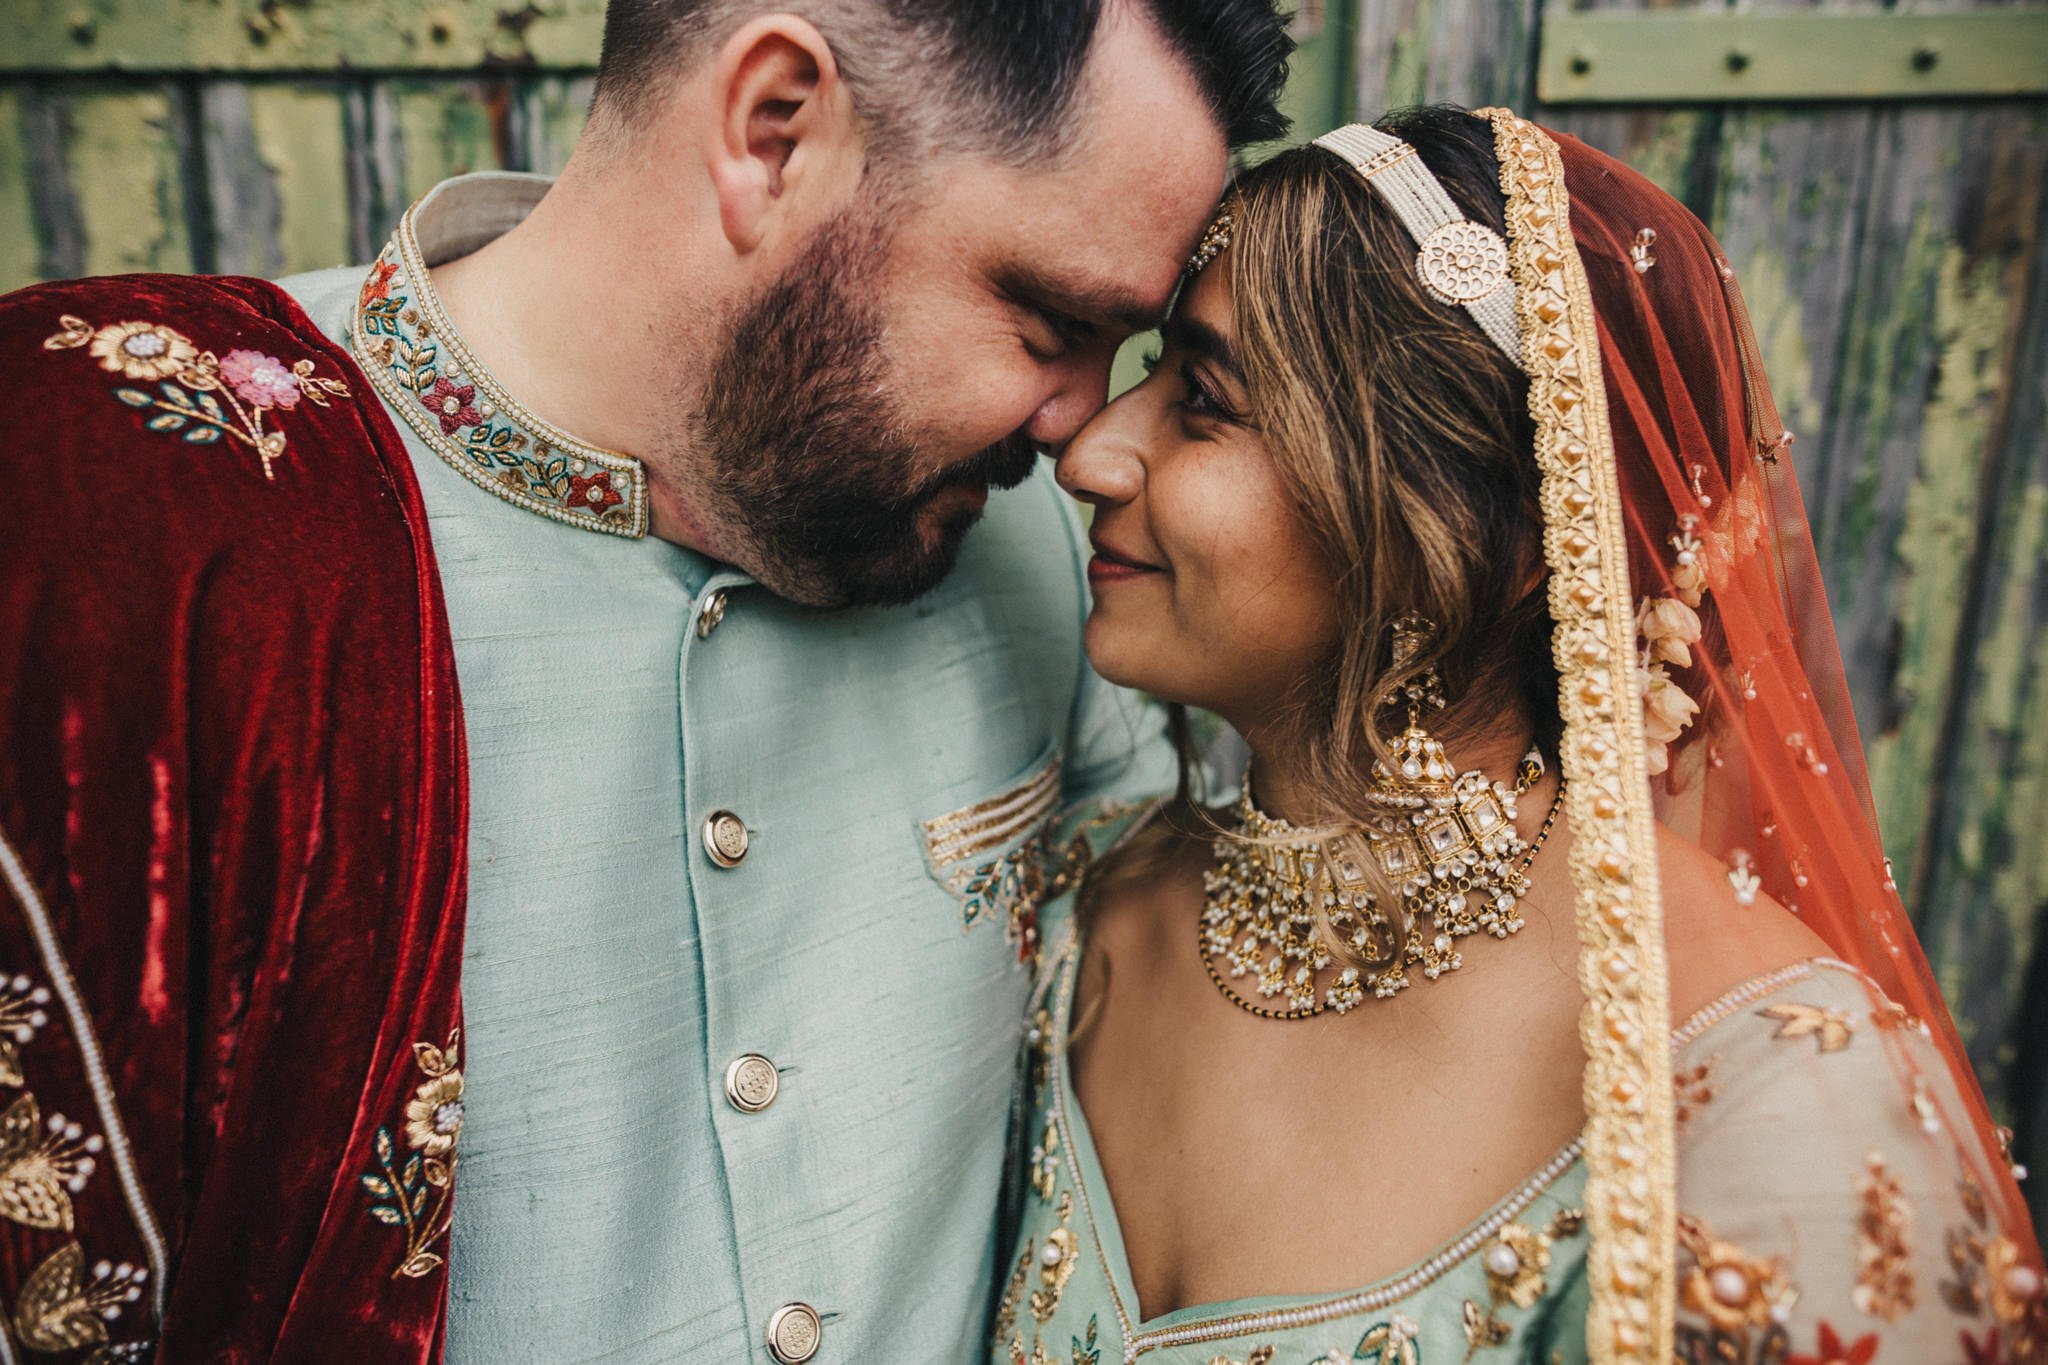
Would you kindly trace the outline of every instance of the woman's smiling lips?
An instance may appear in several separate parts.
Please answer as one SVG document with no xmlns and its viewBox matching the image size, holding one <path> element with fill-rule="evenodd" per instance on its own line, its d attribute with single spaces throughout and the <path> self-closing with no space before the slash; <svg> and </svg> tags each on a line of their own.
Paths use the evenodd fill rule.
<svg viewBox="0 0 2048 1365">
<path fill-rule="evenodd" d="M 1158 566 L 1147 564 L 1115 550 L 1100 538 L 1091 534 L 1091 542 L 1096 552 L 1089 562 L 1087 572 L 1091 584 L 1098 585 L 1105 583 L 1127 581 L 1163 572 Z"/>
</svg>

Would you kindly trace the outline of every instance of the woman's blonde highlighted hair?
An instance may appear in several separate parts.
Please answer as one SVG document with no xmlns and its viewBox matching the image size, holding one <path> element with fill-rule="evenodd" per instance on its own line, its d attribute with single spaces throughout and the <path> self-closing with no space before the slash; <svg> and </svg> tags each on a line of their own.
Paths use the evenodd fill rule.
<svg viewBox="0 0 2048 1365">
<path fill-rule="evenodd" d="M 1390 706 L 1403 683 L 1430 668 L 1442 677 L 1449 706 L 1426 721 L 1457 761 L 1458 741 L 1521 716 L 1544 751 L 1553 752 L 1559 726 L 1545 595 L 1538 488 L 1525 378 L 1463 310 L 1429 298 L 1415 275 L 1416 242 L 1366 183 L 1338 156 L 1310 145 L 1281 154 L 1241 175 L 1229 194 L 1233 243 L 1210 268 L 1228 271 L 1238 356 L 1249 393 L 1250 415 L 1333 573 L 1341 633 L 1325 664 L 1306 675 L 1291 710 L 1309 792 L 1325 824 L 1356 825 L 1373 765 L 1406 715 Z M 1411 143 L 1467 217 L 1505 231 L 1490 125 L 1461 110 L 1431 107 L 1390 116 L 1377 125 Z M 1412 612 L 1436 627 L 1421 651 L 1399 666 L 1393 656 L 1393 623 Z"/>
</svg>

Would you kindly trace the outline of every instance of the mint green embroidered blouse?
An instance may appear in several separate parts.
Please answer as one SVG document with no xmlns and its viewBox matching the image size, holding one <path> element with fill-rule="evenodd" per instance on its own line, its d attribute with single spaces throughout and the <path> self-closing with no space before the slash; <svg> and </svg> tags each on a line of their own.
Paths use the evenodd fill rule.
<svg viewBox="0 0 2048 1365">
<path fill-rule="evenodd" d="M 1997 1235 L 1953 1141 L 1916 1097 L 1962 1112 L 1933 1045 L 1852 967 L 1815 959 L 1743 983 L 1685 1021 L 1673 1034 L 1679 1124 L 1680 1292 L 1677 1360 L 1730 1365 L 1927 1365 L 1959 1359 L 1959 1333 L 1980 1348 L 1971 1359 L 1998 1360 Z M 1444 1247 L 1394 1276 L 1343 1295 L 1246 1298 L 1145 1317 L 1132 1286 L 1122 1233 L 1068 1069 L 1066 1039 L 1084 941 L 1070 893 L 1042 909 L 1048 952 L 1025 1035 L 1021 1129 L 1012 1140 L 1021 1208 L 986 1359 L 993 1365 L 1339 1365 L 1562 1364 L 1585 1361 L 1586 1239 L 1579 1208 L 1585 1174 L 1574 1140 Z M 1084 831 L 1101 857 L 1142 818 L 1127 814 Z M 1908 1053 L 1918 1079 L 1904 1090 L 1889 1049 Z"/>
<path fill-rule="evenodd" d="M 800 1347 L 806 1325 L 777 1312 L 807 1303 L 823 1323 L 817 1361 L 959 1362 L 977 1355 L 990 1296 L 1016 1016 L 1028 993 L 1044 823 L 1066 801 L 1125 786 L 1156 791 L 1172 771 L 1156 722 L 1088 671 L 1078 643 L 1087 608 L 1084 541 L 1069 505 L 1045 474 L 992 499 L 949 581 L 912 606 L 821 612 L 785 603 L 730 567 L 632 530 L 633 464 L 548 429 L 465 358 L 425 279 L 392 243 L 378 262 L 284 282 L 324 331 L 354 346 L 415 459 L 454 637 L 471 773 L 470 883 L 463 972 L 465 1089 L 451 1247 L 448 1361 L 767 1362 L 771 1322 Z M 519 221 L 547 188 L 535 177 L 480 175 L 442 184 L 411 215 L 412 241 L 428 265 L 468 253 Z M 747 844 L 734 866 L 714 860 L 705 839 L 719 812 L 723 853 Z"/>
</svg>

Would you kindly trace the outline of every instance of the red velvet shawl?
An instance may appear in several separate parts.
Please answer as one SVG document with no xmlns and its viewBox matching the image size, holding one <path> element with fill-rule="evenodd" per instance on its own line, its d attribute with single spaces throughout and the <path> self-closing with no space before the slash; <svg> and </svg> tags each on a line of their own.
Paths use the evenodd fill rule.
<svg viewBox="0 0 2048 1365">
<path fill-rule="evenodd" d="M 23 1361 L 431 1360 L 439 1356 L 446 1290 L 446 1231 L 461 1113 L 456 1030 L 465 866 L 466 770 L 451 647 L 420 496 L 402 442 L 360 370 L 276 287 L 253 279 L 129 276 L 34 287 L 0 299 L 0 456 L 16 505 L 0 535 L 0 1306 Z"/>
</svg>

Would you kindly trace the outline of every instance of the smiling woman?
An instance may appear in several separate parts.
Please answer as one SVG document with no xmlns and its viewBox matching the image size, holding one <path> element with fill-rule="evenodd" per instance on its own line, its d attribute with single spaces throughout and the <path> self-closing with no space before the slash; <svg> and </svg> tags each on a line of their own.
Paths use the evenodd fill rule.
<svg viewBox="0 0 2048 1365">
<path fill-rule="evenodd" d="M 1238 799 L 1215 808 L 1175 799 L 1085 829 L 1097 855 L 1082 886 L 1041 914 L 1053 953 L 1030 1042 L 1025 1204 L 990 1358 L 1042 1357 L 1048 1342 L 1173 1365 L 1301 1359 L 1807 1362 L 2041 1357 L 2048 1349 L 2040 1255 L 2010 1162 L 1890 881 L 1864 789 L 1859 741 L 1842 682 L 1785 441 L 1739 291 L 1718 244 L 1683 207 L 1618 162 L 1511 115 L 1412 110 L 1275 157 L 1236 180 L 1149 377 L 1094 420 L 1060 455 L 1058 481 L 1095 509 L 1089 656 L 1106 677 L 1223 716 L 1253 753 Z M 1956 1285 L 1937 1302 L 1922 1291 L 1914 1258 L 1920 1228 L 1943 1228 Z"/>
</svg>

